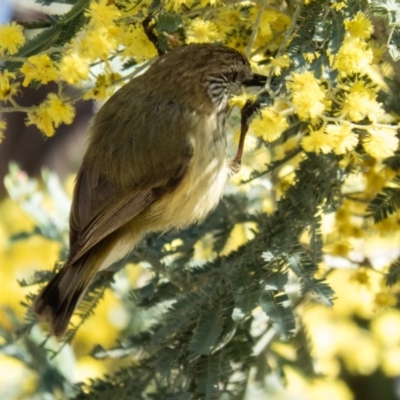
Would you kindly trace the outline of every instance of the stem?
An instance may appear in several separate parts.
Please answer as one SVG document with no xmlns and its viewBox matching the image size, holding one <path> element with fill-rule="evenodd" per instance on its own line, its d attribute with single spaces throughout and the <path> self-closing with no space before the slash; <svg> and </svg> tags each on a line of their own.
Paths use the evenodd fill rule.
<svg viewBox="0 0 400 400">
<path fill-rule="evenodd" d="M 295 12 L 294 12 L 291 24 L 287 30 L 284 36 L 284 38 L 277 53 L 275 57 L 276 58 L 280 57 L 284 52 L 286 49 L 287 44 L 295 29 L 297 22 L 297 20 L 302 10 L 304 4 L 304 0 L 301 0 L 298 5 Z"/>
<path fill-rule="evenodd" d="M 259 27 L 260 27 L 262 16 L 266 6 L 268 0 L 262 0 L 259 10 L 252 32 L 249 42 L 246 48 L 246 58 L 250 58 L 251 53 L 251 49 L 253 45 L 258 32 Z"/>
</svg>

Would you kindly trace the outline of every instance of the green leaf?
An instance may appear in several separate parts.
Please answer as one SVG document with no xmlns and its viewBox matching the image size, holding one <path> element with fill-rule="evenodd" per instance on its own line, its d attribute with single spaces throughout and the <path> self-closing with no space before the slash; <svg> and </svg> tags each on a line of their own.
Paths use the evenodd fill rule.
<svg viewBox="0 0 400 400">
<path fill-rule="evenodd" d="M 166 14 L 161 14 L 159 18 L 157 20 L 157 29 L 160 31 L 166 31 L 171 33 L 175 32 L 182 27 L 182 18 L 180 15 L 176 14 L 164 13 Z"/>
<path fill-rule="evenodd" d="M 197 385 L 196 392 L 202 399 L 207 400 L 211 400 L 216 399 L 219 393 L 218 386 L 219 377 L 220 369 L 220 357 L 219 353 L 216 354 L 202 357 L 197 364 L 197 380 L 196 378 Z"/>
<path fill-rule="evenodd" d="M 392 286 L 396 284 L 400 279 L 400 257 L 393 261 L 389 267 L 389 271 L 386 275 L 386 283 L 388 286 Z"/>
<path fill-rule="evenodd" d="M 260 300 L 260 304 L 263 310 L 266 314 L 270 320 L 273 325 L 274 329 L 283 337 L 287 337 L 292 336 L 295 329 L 295 322 L 293 313 L 288 296 L 284 293 L 279 294 L 274 296 L 270 291 L 264 291 L 261 296 Z"/>
<path fill-rule="evenodd" d="M 311 292 L 316 295 L 319 301 L 328 306 L 333 306 L 333 301 L 334 291 L 325 280 L 318 280 L 314 278 L 306 279 L 302 280 L 302 292 L 305 293 Z"/>
<path fill-rule="evenodd" d="M 392 169 L 397 172 L 400 171 L 400 152 L 396 150 L 395 155 L 394 155 L 385 159 L 383 163 L 388 166 Z"/>
<path fill-rule="evenodd" d="M 212 308 L 208 308 L 202 312 L 198 321 L 191 340 L 189 344 L 189 350 L 195 353 L 204 355 L 208 355 L 217 342 L 223 330 L 223 322 L 221 314 L 221 303 Z"/>
<path fill-rule="evenodd" d="M 53 46 L 62 46 L 73 38 L 85 22 L 86 18 L 83 14 L 85 10 L 90 4 L 90 0 L 78 0 L 68 12 L 62 15 L 53 15 L 47 17 L 53 22 L 53 26 L 44 30 L 26 43 L 25 45 L 20 48 L 16 56 L 21 57 L 28 57 L 39 53 L 48 49 Z"/>
<path fill-rule="evenodd" d="M 312 276 L 318 269 L 318 267 L 311 259 L 300 243 L 296 243 L 291 249 L 290 256 L 288 257 L 289 265 L 293 272 L 300 278 L 307 276 Z"/>
<path fill-rule="evenodd" d="M 193 393 L 186 392 L 182 392 L 182 393 L 167 397 L 166 400 L 189 400 L 193 399 Z"/>
<path fill-rule="evenodd" d="M 241 289 L 235 296 L 235 303 L 238 308 L 245 314 L 247 314 L 256 308 L 259 304 L 260 293 L 261 291 L 260 287 L 254 287 L 254 284 L 253 287 L 246 286 L 246 287 Z"/>
<path fill-rule="evenodd" d="M 400 176 L 397 176 L 390 182 L 398 187 L 386 187 L 382 189 L 380 193 L 370 202 L 367 208 L 367 213 L 373 218 L 376 223 L 385 219 L 396 212 L 400 207 Z"/>
</svg>

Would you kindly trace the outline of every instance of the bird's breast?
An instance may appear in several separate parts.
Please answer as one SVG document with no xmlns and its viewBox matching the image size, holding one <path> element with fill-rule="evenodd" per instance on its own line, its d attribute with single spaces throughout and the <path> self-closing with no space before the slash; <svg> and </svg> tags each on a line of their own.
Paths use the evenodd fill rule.
<svg viewBox="0 0 400 400">
<path fill-rule="evenodd" d="M 200 221 L 204 219 L 210 211 L 216 207 L 222 195 L 228 176 L 228 172 L 226 156 L 226 137 L 216 115 L 205 124 L 205 128 L 203 132 L 194 132 L 189 136 L 194 150 L 187 172 L 174 191 L 163 196 L 154 208 L 154 212 L 159 213 L 163 226 L 160 230 L 167 230 L 171 228 L 177 227 L 181 228 Z"/>
</svg>

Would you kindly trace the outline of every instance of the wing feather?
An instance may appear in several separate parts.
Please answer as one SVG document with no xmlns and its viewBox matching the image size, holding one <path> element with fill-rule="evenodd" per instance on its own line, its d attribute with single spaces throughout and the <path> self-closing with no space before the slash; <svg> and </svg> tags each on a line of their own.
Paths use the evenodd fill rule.
<svg viewBox="0 0 400 400">
<path fill-rule="evenodd" d="M 181 157 L 179 165 L 175 165 L 174 174 L 164 175 L 162 180 L 148 183 L 129 192 L 120 192 L 108 179 L 96 177 L 97 185 L 93 184 L 94 175 L 91 170 L 82 168 L 77 178 L 70 218 L 70 253 L 69 262 L 73 264 L 104 239 L 111 234 L 124 226 L 159 199 L 165 193 L 173 190 L 185 175 L 190 163 L 191 157 Z"/>
</svg>

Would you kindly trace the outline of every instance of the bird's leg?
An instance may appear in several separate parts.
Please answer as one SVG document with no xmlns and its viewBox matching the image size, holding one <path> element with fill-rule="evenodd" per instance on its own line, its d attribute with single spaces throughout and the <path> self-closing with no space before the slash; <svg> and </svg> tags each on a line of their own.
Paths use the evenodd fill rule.
<svg viewBox="0 0 400 400">
<path fill-rule="evenodd" d="M 252 102 L 251 100 L 247 100 L 241 111 L 241 127 L 240 136 L 239 140 L 238 147 L 235 157 L 229 160 L 229 171 L 231 175 L 235 175 L 239 171 L 241 167 L 241 163 L 243 152 L 245 139 L 249 126 L 249 122 L 250 118 L 253 114 L 260 106 L 259 100 Z"/>
</svg>

